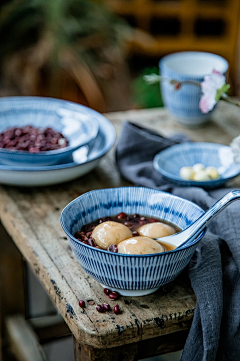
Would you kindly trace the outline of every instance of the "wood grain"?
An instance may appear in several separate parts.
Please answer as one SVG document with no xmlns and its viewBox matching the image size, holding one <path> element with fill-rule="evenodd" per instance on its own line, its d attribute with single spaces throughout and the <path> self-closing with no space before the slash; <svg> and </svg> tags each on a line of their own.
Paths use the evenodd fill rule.
<svg viewBox="0 0 240 361">
<path fill-rule="evenodd" d="M 85 346 L 85 350 L 114 348 L 129 344 L 133 345 L 137 343 L 162 337 L 170 338 L 174 335 L 180 333 L 186 336 L 191 324 L 194 312 L 196 300 L 185 273 L 166 287 L 166 292 L 162 289 L 151 295 L 143 297 L 122 297 L 117 301 L 123 312 L 119 316 L 112 313 L 98 314 L 95 308 L 98 303 L 109 302 L 108 297 L 104 294 L 101 286 L 84 272 L 75 259 L 69 247 L 59 221 L 61 212 L 64 206 L 83 193 L 92 189 L 114 187 L 129 184 L 122 180 L 116 168 L 114 160 L 114 148 L 105 156 L 98 167 L 89 174 L 71 182 L 50 187 L 24 189 L 5 186 L 0 187 L 0 218 L 5 228 L 42 283 L 76 339 L 76 348 Z M 106 115 L 113 123 L 119 136 L 124 121 L 129 120 L 158 131 L 167 136 L 177 132 L 186 134 L 195 141 L 208 141 L 229 144 L 232 138 L 240 133 L 240 117 L 235 108 L 226 104 L 219 104 L 211 122 L 201 128 L 195 129 L 186 129 L 175 122 L 165 109 L 158 109 L 112 113 Z M 158 350 L 162 353 L 175 348 L 174 344 L 169 346 L 169 342 L 165 342 Z M 84 299 L 87 305 L 86 309 L 81 309 L 78 305 L 79 299 Z M 240 182 L 238 177 L 231 184 L 239 186 Z M 182 348 L 184 341 L 183 335 L 180 342 Z"/>
<path fill-rule="evenodd" d="M 106 349 L 95 349 L 91 347 L 84 345 L 78 345 L 75 341 L 75 361 L 113 361 L 111 360 L 120 361 L 135 361 L 140 359 L 144 359 L 148 357 L 152 357 L 161 354 L 177 351 L 182 349 L 189 331 L 181 331 L 167 335 L 162 336 L 153 338 L 149 340 L 141 341 L 137 343 L 120 346 L 114 348 Z"/>
</svg>

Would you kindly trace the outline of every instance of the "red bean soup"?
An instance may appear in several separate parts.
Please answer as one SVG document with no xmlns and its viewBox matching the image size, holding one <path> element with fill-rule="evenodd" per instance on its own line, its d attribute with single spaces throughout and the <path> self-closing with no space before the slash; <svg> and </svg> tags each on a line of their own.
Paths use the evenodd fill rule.
<svg viewBox="0 0 240 361">
<path fill-rule="evenodd" d="M 176 247 L 166 242 L 160 242 L 154 241 L 154 238 L 158 238 L 168 236 L 179 232 L 182 230 L 175 225 L 162 219 L 136 214 L 127 214 L 122 212 L 114 216 L 101 218 L 83 226 L 74 235 L 79 241 L 89 246 L 115 253 L 136 254 L 144 254 L 164 252 L 173 250 Z"/>
</svg>

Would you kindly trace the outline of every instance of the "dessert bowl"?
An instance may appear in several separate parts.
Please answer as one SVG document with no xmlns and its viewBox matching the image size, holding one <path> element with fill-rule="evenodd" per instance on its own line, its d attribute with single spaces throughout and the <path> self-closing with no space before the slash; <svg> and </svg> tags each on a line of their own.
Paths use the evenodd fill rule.
<svg viewBox="0 0 240 361">
<path fill-rule="evenodd" d="M 186 143 L 178 144 L 168 148 L 155 155 L 153 162 L 154 167 L 164 178 L 173 183 L 182 186 L 191 186 L 202 187 L 206 189 L 216 188 L 223 185 L 235 177 L 240 174 L 240 164 L 234 163 L 233 155 L 231 147 L 224 145 L 215 143 L 201 142 L 193 143 L 187 142 Z M 218 179 L 214 179 L 207 181 L 198 181 L 181 179 L 180 170 L 183 167 L 190 167 L 200 162 L 205 167 L 211 166 L 216 168 L 220 176 Z"/>
<path fill-rule="evenodd" d="M 93 190 L 82 195 L 71 202 L 63 209 L 61 216 L 61 225 L 67 236 L 73 252 L 79 263 L 85 271 L 105 288 L 118 291 L 120 294 L 128 296 L 141 296 L 155 292 L 161 286 L 172 281 L 180 274 L 190 261 L 193 254 L 199 242 L 206 232 L 205 228 L 197 238 L 192 240 L 190 245 L 184 245 L 180 248 L 161 253 L 138 255 L 114 253 L 84 244 L 74 237 L 75 232 L 79 230 L 82 226 L 102 217 L 109 217 L 122 212 L 129 214 L 139 214 L 147 216 L 160 218 L 172 223 L 183 230 L 191 225 L 195 220 L 201 216 L 204 212 L 200 207 L 193 203 L 182 198 L 164 192 L 142 187 L 123 187 L 116 188 Z"/>
<path fill-rule="evenodd" d="M 24 150 L 11 149 L 0 147 L 0 160 L 1 164 L 11 165 L 34 166 L 42 166 L 59 164 L 64 161 L 70 161 L 73 152 L 82 146 L 87 144 L 97 136 L 99 128 L 98 118 L 100 114 L 84 106 L 63 100 L 50 98 L 32 97 L 23 97 L 2 97 L 0 100 L 0 133 L 5 132 L 7 129 L 20 128 L 31 126 L 38 129 L 43 129 L 50 128 L 62 134 L 64 138 L 68 140 L 68 145 L 59 149 L 35 152 L 31 152 Z M 31 140 L 26 139 L 25 144 Z M 27 134 L 29 139 L 31 135 Z"/>
<path fill-rule="evenodd" d="M 0 159 L 0 183 L 3 184 L 25 187 L 31 187 L 52 185 L 70 181 L 76 178 L 80 177 L 94 169 L 98 165 L 100 161 L 112 147 L 115 141 L 116 135 L 114 127 L 110 121 L 99 113 L 98 115 L 99 127 L 99 131 L 96 137 L 86 145 L 81 147 L 72 153 L 71 158 L 65 162 L 63 161 L 55 165 L 38 166 L 32 165 L 31 167 L 20 164 L 14 165 L 2 165 Z M 89 114 L 91 112 L 95 113 L 95 111 L 88 109 Z"/>
</svg>

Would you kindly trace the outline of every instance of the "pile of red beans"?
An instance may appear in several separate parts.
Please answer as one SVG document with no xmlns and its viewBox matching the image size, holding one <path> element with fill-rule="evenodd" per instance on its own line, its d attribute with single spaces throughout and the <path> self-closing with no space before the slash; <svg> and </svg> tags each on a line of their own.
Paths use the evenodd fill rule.
<svg viewBox="0 0 240 361">
<path fill-rule="evenodd" d="M 111 306 L 107 303 L 103 303 L 102 305 L 100 304 L 99 303 L 96 307 L 97 312 L 102 313 L 111 311 Z M 119 293 L 115 291 L 112 291 L 106 288 L 104 288 L 104 293 L 113 301 L 118 299 L 119 297 Z M 122 313 L 118 304 L 117 304 L 113 307 L 113 312 L 116 314 Z M 79 305 L 81 308 L 85 308 L 86 306 L 86 304 L 84 300 L 79 300 Z M 95 302 L 91 300 L 92 304 L 95 304 Z"/>
<path fill-rule="evenodd" d="M 44 151 L 48 151 L 57 150 L 68 146 L 69 142 L 67 138 L 63 136 L 61 132 L 56 131 L 50 127 L 43 129 L 34 127 L 29 125 L 22 127 L 15 127 L 9 128 L 4 131 L 0 133 L 0 148 L 10 149 L 30 152 L 31 153 L 38 153 Z"/>
</svg>

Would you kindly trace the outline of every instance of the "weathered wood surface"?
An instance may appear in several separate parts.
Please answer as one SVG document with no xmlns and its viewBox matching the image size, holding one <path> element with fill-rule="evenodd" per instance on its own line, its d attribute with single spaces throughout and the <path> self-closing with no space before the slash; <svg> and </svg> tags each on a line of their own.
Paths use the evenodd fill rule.
<svg viewBox="0 0 240 361">
<path fill-rule="evenodd" d="M 77 343 L 96 348 L 109 348 L 188 330 L 192 320 L 195 304 L 195 297 L 188 283 L 183 276 L 167 286 L 167 294 L 161 290 L 149 296 L 132 298 L 128 297 L 122 297 L 117 301 L 123 312 L 119 316 L 112 313 L 98 314 L 95 308 L 98 303 L 109 302 L 108 298 L 103 292 L 103 288 L 83 271 L 70 251 L 59 221 L 61 210 L 72 200 L 83 193 L 92 189 L 114 187 L 129 184 L 120 178 L 114 163 L 114 149 L 101 161 L 99 166 L 89 174 L 74 181 L 52 187 L 23 189 L 15 187 L 0 186 L 0 217 L 4 226 L 45 287 L 76 339 Z M 232 138 L 240 134 L 240 113 L 235 107 L 220 103 L 213 120 L 202 128 L 196 129 L 186 129 L 174 122 L 166 110 L 162 109 L 123 112 L 107 114 L 119 134 L 124 120 L 134 121 L 168 135 L 178 132 L 186 133 L 195 141 L 208 141 L 229 144 Z M 79 299 L 85 299 L 87 306 L 85 310 L 79 308 L 78 303 Z M 234 183 L 240 185 L 239 176 Z M 91 300 L 95 301 L 95 306 L 87 302 Z"/>
<path fill-rule="evenodd" d="M 113 348 L 101 349 L 97 349 L 84 345 L 79 345 L 75 340 L 75 361 L 136 361 L 140 359 L 144 359 L 150 357 L 156 356 L 160 354 L 177 351 L 183 348 L 188 332 L 188 330 L 181 331 L 142 341 L 137 342 L 132 344 L 128 344 L 120 346 Z"/>
</svg>

